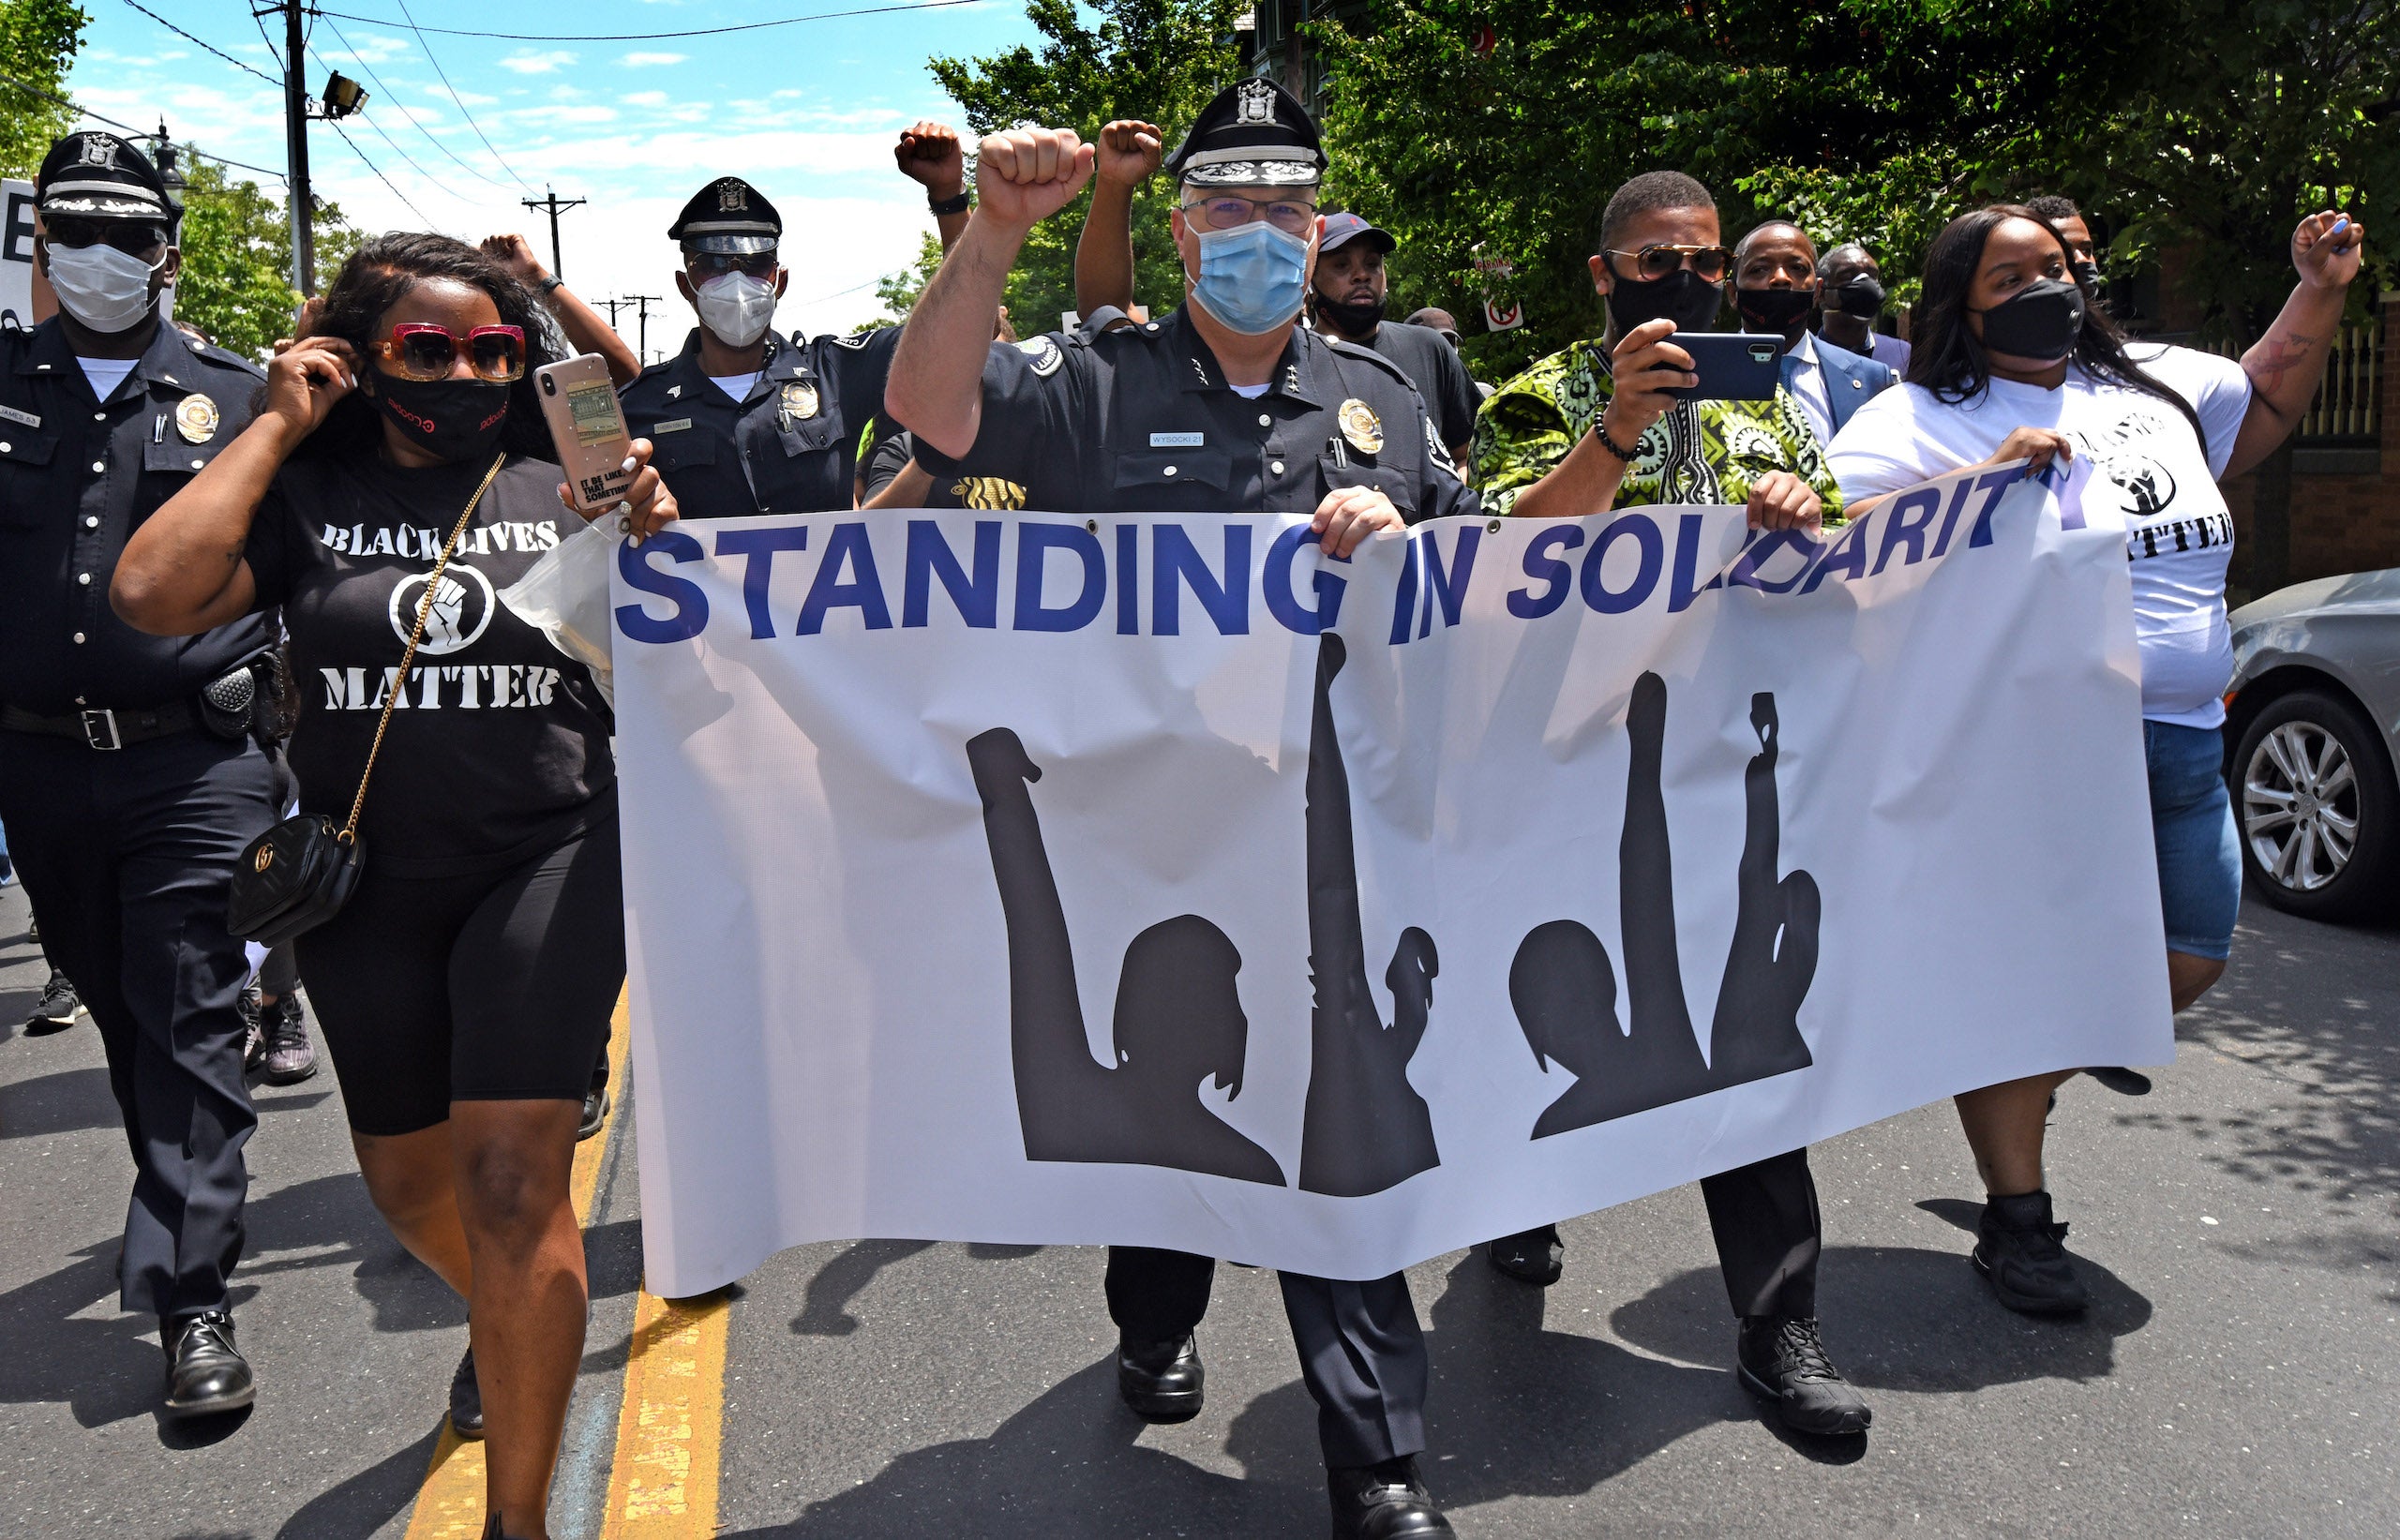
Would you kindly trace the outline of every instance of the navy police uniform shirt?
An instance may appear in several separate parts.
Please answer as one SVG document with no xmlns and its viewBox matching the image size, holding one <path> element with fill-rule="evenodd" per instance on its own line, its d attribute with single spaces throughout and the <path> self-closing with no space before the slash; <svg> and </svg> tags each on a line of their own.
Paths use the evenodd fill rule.
<svg viewBox="0 0 2400 1540">
<path fill-rule="evenodd" d="M 190 698 L 205 683 L 268 648 L 266 620 L 254 616 L 191 637 L 157 637 L 138 632 L 115 617 L 107 596 L 118 558 L 133 531 L 249 424 L 263 373 L 233 353 L 194 343 L 166 323 L 106 401 L 98 401 L 56 318 L 29 332 L 0 330 L 0 702 L 53 717 L 86 709 L 134 710 Z"/>
<path fill-rule="evenodd" d="M 967 456 L 952 459 L 920 441 L 916 457 L 935 477 L 934 500 L 940 505 L 1058 511 L 1310 513 L 1334 489 L 1359 485 L 1383 490 L 1409 522 L 1480 510 L 1431 429 L 1421 396 L 1396 366 L 1374 353 L 1297 326 L 1267 390 L 1253 400 L 1236 392 L 1185 313 L 1179 309 L 1161 321 L 1091 336 L 1055 334 L 992 347 L 985 365 L 980 437 Z"/>
<path fill-rule="evenodd" d="M 820 336 L 806 341 L 768 334 L 766 363 L 739 404 L 710 380 L 701 365 L 699 331 L 695 328 L 679 356 L 645 370 L 620 393 L 631 434 L 652 440 L 652 460 L 685 519 L 851 509 L 858 441 L 862 426 L 880 411 L 888 372 L 900 335 L 896 326 L 848 336 Z"/>
</svg>

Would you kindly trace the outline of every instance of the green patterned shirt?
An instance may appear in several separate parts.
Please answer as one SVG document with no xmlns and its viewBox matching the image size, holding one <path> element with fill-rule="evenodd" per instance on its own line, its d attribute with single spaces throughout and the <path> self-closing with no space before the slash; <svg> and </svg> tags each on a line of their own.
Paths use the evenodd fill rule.
<svg viewBox="0 0 2400 1540">
<path fill-rule="evenodd" d="M 1615 505 L 1744 503 L 1756 478 L 1771 471 L 1787 471 L 1804 480 L 1820 498 L 1826 525 L 1839 524 L 1842 498 L 1815 432 L 1790 394 L 1779 385 L 1772 401 L 1681 401 L 1643 434 L 1616 497 Z M 1471 478 L 1488 513 L 1510 514 L 1516 495 L 1556 467 L 1598 422 L 1613 390 L 1606 348 L 1599 341 L 1580 341 L 1534 364 L 1493 394 L 1480 409 L 1474 438 Z"/>
</svg>

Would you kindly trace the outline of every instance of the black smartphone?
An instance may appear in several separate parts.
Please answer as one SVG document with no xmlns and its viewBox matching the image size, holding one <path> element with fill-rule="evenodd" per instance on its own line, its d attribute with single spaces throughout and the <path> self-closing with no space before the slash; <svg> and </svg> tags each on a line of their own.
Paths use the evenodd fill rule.
<svg viewBox="0 0 2400 1540">
<path fill-rule="evenodd" d="M 1670 389 L 1667 394 L 1688 399 L 1767 400 L 1773 397 L 1780 381 L 1779 362 L 1784 340 L 1778 336 L 1739 333 L 1675 333 L 1665 340 L 1686 351 L 1693 360 L 1697 381 L 1694 386 Z"/>
</svg>

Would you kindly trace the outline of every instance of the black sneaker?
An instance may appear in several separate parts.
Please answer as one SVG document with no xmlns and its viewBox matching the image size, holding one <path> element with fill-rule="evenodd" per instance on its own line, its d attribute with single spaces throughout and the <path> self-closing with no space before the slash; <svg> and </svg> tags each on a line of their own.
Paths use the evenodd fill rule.
<svg viewBox="0 0 2400 1540">
<path fill-rule="evenodd" d="M 229 1312 L 219 1309 L 178 1321 L 162 1323 L 161 1337 L 167 1361 L 167 1388 L 164 1410 L 171 1419 L 212 1415 L 251 1406 L 256 1390 L 250 1367 L 234 1347 L 232 1320 Z"/>
<path fill-rule="evenodd" d="M 605 1084 L 589 1089 L 582 1102 L 582 1109 L 577 1133 L 578 1142 L 588 1140 L 600 1132 L 606 1121 L 612 1103 L 610 1090 Z"/>
<path fill-rule="evenodd" d="M 1369 1466 L 1329 1468 L 1328 1473 L 1334 1540 L 1418 1540 L 1421 1537 L 1453 1535 L 1455 1532 L 1435 1504 L 1418 1474 L 1413 1455 Z"/>
<path fill-rule="evenodd" d="M 2127 1067 L 2091 1067 L 2084 1071 L 2108 1089 L 2128 1097 L 2149 1095 L 2153 1087 L 2151 1078 Z"/>
<path fill-rule="evenodd" d="M 1487 1257 L 1492 1266 L 1508 1277 L 1543 1288 L 1555 1283 L 1563 1274 L 1563 1241 L 1554 1225 L 1545 1225 L 1533 1230 L 1496 1239 L 1487 1244 Z"/>
<path fill-rule="evenodd" d="M 2086 1309 L 2089 1295 L 2062 1244 L 2068 1225 L 2052 1221 L 2051 1197 L 2045 1189 L 2025 1194 L 1988 1197 L 1978 1225 L 1978 1241 L 1971 1259 L 2003 1305 L 2023 1314 L 2073 1315 Z"/>
<path fill-rule="evenodd" d="M 318 1071 L 318 1055 L 308 1033 L 303 1009 L 296 995 L 286 994 L 262 1009 L 258 1026 L 259 1045 L 253 1067 L 259 1069 L 267 1083 L 276 1085 L 294 1084 L 312 1077 Z"/>
<path fill-rule="evenodd" d="M 1126 1405 L 1148 1423 L 1178 1423 L 1192 1419 L 1202 1409 L 1205 1393 L 1205 1372 L 1193 1337 L 1153 1342 L 1120 1335 L 1118 1361 L 1119 1393 Z"/>
<path fill-rule="evenodd" d="M 455 1371 L 449 1393 L 449 1421 L 459 1438 L 468 1441 L 481 1440 L 485 1435 L 485 1422 L 472 1351 L 471 1345 Z"/>
<path fill-rule="evenodd" d="M 53 967 L 37 1006 L 24 1024 L 23 1032 L 28 1037 L 47 1036 L 69 1029 L 84 1009 L 73 985 L 63 972 Z"/>
<path fill-rule="evenodd" d="M 1756 1316 L 1741 1320 L 1737 1340 L 1737 1376 L 1747 1391 L 1776 1408 L 1786 1427 L 1798 1432 L 1832 1436 L 1863 1433 L 1871 1423 L 1871 1412 L 1856 1390 L 1845 1381 L 1823 1349 L 1815 1318 Z"/>
</svg>

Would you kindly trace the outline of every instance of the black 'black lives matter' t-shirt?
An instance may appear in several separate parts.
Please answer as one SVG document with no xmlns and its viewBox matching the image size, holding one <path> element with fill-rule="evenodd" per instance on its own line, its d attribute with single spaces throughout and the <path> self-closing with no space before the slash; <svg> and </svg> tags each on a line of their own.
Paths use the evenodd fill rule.
<svg viewBox="0 0 2400 1540">
<path fill-rule="evenodd" d="M 496 596 L 569 532 L 555 464 L 512 456 L 483 499 L 447 567 L 373 773 L 359 830 L 372 870 L 401 875 L 440 876 L 516 863 L 614 814 L 611 716 L 587 670 L 515 616 Z M 329 457 L 287 463 L 255 516 L 247 552 L 261 607 L 282 605 L 302 710 L 289 750 L 304 809 L 344 819 L 440 549 L 490 462 L 412 470 Z"/>
</svg>

